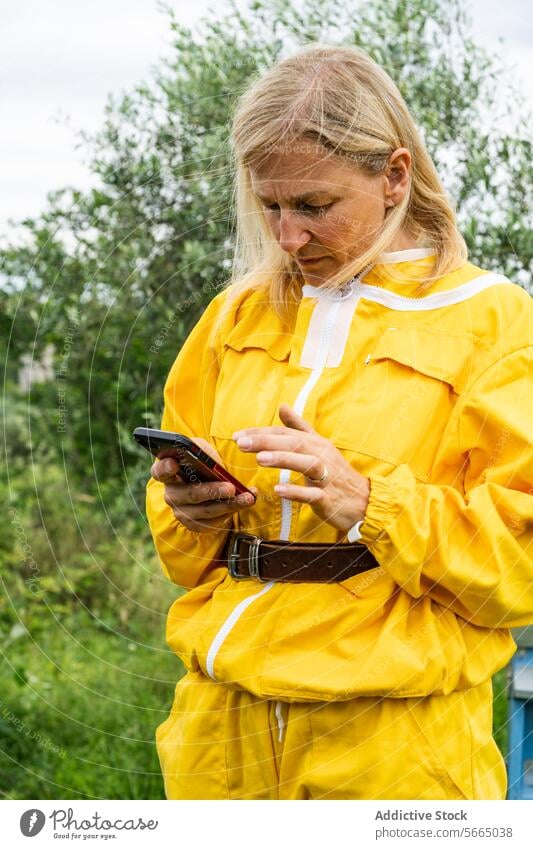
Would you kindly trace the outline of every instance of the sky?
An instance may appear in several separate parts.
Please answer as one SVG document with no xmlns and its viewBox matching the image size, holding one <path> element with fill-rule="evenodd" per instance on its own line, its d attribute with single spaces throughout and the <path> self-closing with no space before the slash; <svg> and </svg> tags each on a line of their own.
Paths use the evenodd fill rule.
<svg viewBox="0 0 533 849">
<path fill-rule="evenodd" d="M 104 107 L 109 93 L 117 94 L 150 77 L 150 71 L 160 57 L 170 53 L 168 18 L 155 0 L 0 0 L 0 237 L 14 238 L 14 226 L 8 222 L 35 215 L 46 206 L 46 192 L 69 184 L 83 190 L 94 183 L 76 134 L 79 129 L 94 131 L 102 124 Z M 501 55 L 514 67 L 533 108 L 533 93 L 526 83 L 533 67 L 533 18 L 528 0 L 470 0 L 474 37 L 478 44 Z M 224 0 L 167 0 L 183 23 L 192 24 L 210 9 L 225 8 Z"/>
</svg>

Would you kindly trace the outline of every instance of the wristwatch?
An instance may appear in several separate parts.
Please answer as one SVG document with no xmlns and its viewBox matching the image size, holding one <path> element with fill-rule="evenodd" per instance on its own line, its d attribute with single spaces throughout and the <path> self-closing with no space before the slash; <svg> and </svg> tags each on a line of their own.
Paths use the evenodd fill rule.
<svg viewBox="0 0 533 849">
<path fill-rule="evenodd" d="M 363 536 L 360 532 L 360 528 L 364 521 L 364 518 L 354 524 L 347 532 L 347 538 L 349 543 L 357 542 Z"/>
</svg>

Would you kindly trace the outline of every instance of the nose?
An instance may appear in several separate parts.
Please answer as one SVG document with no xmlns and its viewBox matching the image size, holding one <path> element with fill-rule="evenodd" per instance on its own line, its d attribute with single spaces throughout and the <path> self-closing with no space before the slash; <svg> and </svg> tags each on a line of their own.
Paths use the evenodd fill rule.
<svg viewBox="0 0 533 849">
<path fill-rule="evenodd" d="M 279 214 L 277 225 L 277 232 L 276 237 L 281 248 L 288 253 L 293 254 L 298 252 L 300 248 L 307 244 L 312 237 L 311 233 L 306 228 L 299 214 L 293 210 L 282 210 Z"/>
</svg>

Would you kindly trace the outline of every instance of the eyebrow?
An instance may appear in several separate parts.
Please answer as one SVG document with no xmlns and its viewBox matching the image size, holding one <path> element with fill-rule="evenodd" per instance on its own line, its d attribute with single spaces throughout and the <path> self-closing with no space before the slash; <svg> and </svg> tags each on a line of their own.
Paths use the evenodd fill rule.
<svg viewBox="0 0 533 849">
<path fill-rule="evenodd" d="M 290 197 L 286 199 L 290 201 L 294 201 L 305 202 L 319 195 L 330 195 L 332 190 L 328 189 L 316 189 L 316 190 L 307 192 L 303 194 Z M 254 192 L 255 194 L 261 201 L 266 202 L 271 199 L 267 196 L 263 196 L 258 192 Z"/>
</svg>

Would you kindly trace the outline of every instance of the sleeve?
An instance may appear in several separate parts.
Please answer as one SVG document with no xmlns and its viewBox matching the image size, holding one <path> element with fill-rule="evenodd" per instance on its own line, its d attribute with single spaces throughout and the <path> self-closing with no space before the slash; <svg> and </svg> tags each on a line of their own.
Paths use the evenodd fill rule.
<svg viewBox="0 0 533 849">
<path fill-rule="evenodd" d="M 184 343 L 168 375 L 164 389 L 164 409 L 160 429 L 182 433 L 192 438 L 196 436 L 209 440 L 209 430 L 219 369 L 215 330 L 219 318 L 225 291 L 213 299 Z M 159 561 L 165 575 L 173 582 L 187 589 L 212 580 L 216 581 L 225 570 L 217 559 L 227 538 L 228 528 L 201 533 L 190 530 L 180 523 L 164 500 L 164 484 L 150 477 L 146 489 L 146 513 Z"/>
<path fill-rule="evenodd" d="M 366 517 L 361 529 L 362 539 L 394 581 L 415 598 L 427 595 L 472 623 L 489 628 L 522 626 L 533 622 L 533 474 L 533 453 L 531 435 L 533 416 L 532 347 L 528 346 L 507 355 L 479 376 L 468 392 L 459 415 L 459 449 L 465 463 L 464 495 L 454 487 L 420 483 L 406 465 L 400 465 L 387 476 L 370 476 L 371 489 Z"/>
</svg>

